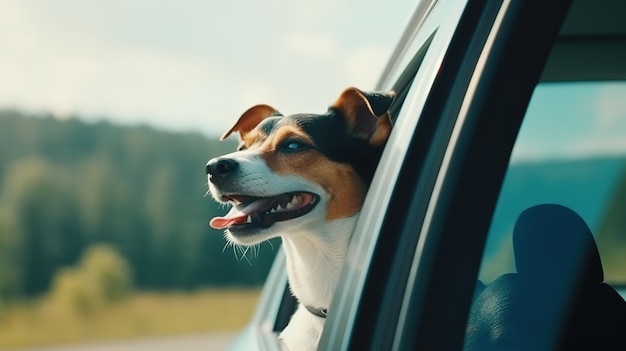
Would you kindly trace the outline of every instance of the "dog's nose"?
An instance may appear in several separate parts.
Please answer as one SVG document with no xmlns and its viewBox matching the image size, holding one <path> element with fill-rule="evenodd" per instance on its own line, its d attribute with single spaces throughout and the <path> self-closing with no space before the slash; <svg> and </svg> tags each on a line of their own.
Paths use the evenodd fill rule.
<svg viewBox="0 0 626 351">
<path fill-rule="evenodd" d="M 208 162 L 206 166 L 206 171 L 207 175 L 223 178 L 227 177 L 234 173 L 238 168 L 239 164 L 235 161 L 231 159 L 226 158 L 218 159 L 213 159 Z"/>
</svg>

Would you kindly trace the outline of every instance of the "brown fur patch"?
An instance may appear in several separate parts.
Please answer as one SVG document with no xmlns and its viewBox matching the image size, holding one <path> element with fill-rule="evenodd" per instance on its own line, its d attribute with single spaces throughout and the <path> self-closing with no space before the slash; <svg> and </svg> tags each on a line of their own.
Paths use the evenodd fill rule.
<svg viewBox="0 0 626 351">
<path fill-rule="evenodd" d="M 318 151 L 314 149 L 305 150 L 293 153 L 282 153 L 276 149 L 281 142 L 290 137 L 311 139 L 308 135 L 296 127 L 284 127 L 279 130 L 263 143 L 261 154 L 270 169 L 281 175 L 292 175 L 301 177 L 322 187 L 328 193 L 328 207 L 325 219 L 331 220 L 349 217 L 357 213 L 361 208 L 366 192 L 366 186 L 352 167 L 346 164 L 331 161 Z"/>
<path fill-rule="evenodd" d="M 373 116 L 367 100 L 359 90 L 355 88 L 349 88 L 344 91 L 333 105 L 333 107 L 339 110 L 345 118 L 349 130 L 353 131 L 356 137 L 360 137 L 361 135 L 367 139 L 371 135 L 372 131 L 366 130 L 360 130 L 358 120 L 359 116 Z"/>
<path fill-rule="evenodd" d="M 351 134 L 355 137 L 367 140 L 372 146 L 380 146 L 386 141 L 392 128 L 391 121 L 388 114 L 384 113 L 379 117 L 374 113 L 371 105 L 366 95 L 356 88 L 349 88 L 344 91 L 333 105 L 334 108 L 340 111 L 344 118 Z M 390 98 L 390 104 L 393 98 Z"/>
<path fill-rule="evenodd" d="M 278 113 L 278 111 L 269 105 L 261 104 L 252 107 L 243 113 L 234 125 L 227 131 L 221 136 L 220 140 L 224 140 L 231 134 L 234 132 L 239 132 L 241 139 L 249 132 L 253 129 L 262 121 L 266 118 L 274 115 Z"/>
<path fill-rule="evenodd" d="M 384 144 L 387 140 L 391 132 L 392 126 L 390 118 L 388 114 L 386 114 L 378 118 L 376 125 L 376 130 L 372 136 L 368 140 L 370 144 L 374 146 L 378 146 Z"/>
<path fill-rule="evenodd" d="M 263 141 L 267 136 L 255 129 L 245 134 L 242 138 L 243 143 L 246 148 L 250 148 L 255 144 L 263 142 Z"/>
</svg>

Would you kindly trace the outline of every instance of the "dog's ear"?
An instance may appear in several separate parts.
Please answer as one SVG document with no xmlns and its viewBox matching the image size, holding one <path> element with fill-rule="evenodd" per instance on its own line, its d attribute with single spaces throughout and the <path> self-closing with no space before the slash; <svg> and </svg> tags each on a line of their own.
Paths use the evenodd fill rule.
<svg viewBox="0 0 626 351">
<path fill-rule="evenodd" d="M 262 104 L 256 105 L 244 112 L 233 126 L 221 136 L 220 140 L 224 140 L 234 132 L 239 132 L 240 138 L 242 138 L 262 121 L 266 118 L 281 115 L 278 111 L 269 105 Z"/>
<path fill-rule="evenodd" d="M 345 90 L 331 107 L 337 110 L 344 116 L 350 133 L 355 137 L 367 140 L 372 146 L 378 146 L 384 143 L 387 139 L 390 133 L 392 126 L 388 111 L 395 97 L 395 92 L 363 92 L 356 88 L 352 87 Z"/>
</svg>

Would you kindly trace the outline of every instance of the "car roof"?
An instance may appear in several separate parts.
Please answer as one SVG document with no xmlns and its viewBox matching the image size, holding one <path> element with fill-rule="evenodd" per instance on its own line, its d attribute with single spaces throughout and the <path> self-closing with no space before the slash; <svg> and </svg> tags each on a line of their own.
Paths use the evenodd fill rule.
<svg viewBox="0 0 626 351">
<path fill-rule="evenodd" d="M 577 0 L 574 1 L 561 29 L 550 58 L 543 72 L 542 81 L 603 80 L 622 80 L 626 79 L 626 25 L 623 17 L 626 12 L 626 0 Z"/>
<path fill-rule="evenodd" d="M 624 14 L 626 14 L 626 2 L 622 0 L 576 0 L 573 3 L 560 32 L 560 37 L 563 39 L 567 38 L 586 37 L 599 37 L 626 36 L 626 21 L 624 21 Z"/>
</svg>

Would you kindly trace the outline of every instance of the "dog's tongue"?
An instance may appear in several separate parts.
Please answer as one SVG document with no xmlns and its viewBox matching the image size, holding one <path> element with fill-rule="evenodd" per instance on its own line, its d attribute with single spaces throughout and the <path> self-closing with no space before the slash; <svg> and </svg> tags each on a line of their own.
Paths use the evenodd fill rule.
<svg viewBox="0 0 626 351">
<path fill-rule="evenodd" d="M 242 224 L 247 222 L 247 217 L 251 214 L 260 209 L 265 208 L 270 205 L 274 200 L 270 198 L 265 199 L 260 199 L 246 205 L 242 208 L 238 208 L 238 206 L 233 206 L 229 212 L 223 217 L 216 217 L 212 219 L 209 223 L 210 226 L 215 229 L 223 229 L 228 227 L 234 225 Z"/>
</svg>

